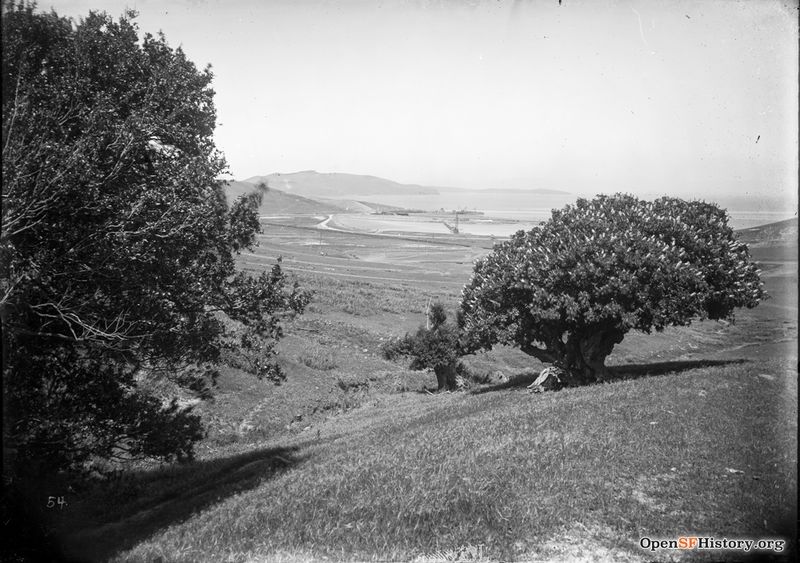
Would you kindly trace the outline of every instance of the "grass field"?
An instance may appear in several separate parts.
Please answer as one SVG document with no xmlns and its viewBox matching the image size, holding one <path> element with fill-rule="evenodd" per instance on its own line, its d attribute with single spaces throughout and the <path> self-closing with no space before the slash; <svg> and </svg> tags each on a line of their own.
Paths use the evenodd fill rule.
<svg viewBox="0 0 800 563">
<path fill-rule="evenodd" d="M 759 539 L 796 537 L 797 443 L 797 244 L 752 244 L 772 298 L 755 309 L 739 313 L 736 324 L 704 322 L 651 335 L 630 334 L 608 359 L 618 377 L 611 383 L 536 395 L 525 392 L 541 364 L 512 349 L 498 349 L 466 360 L 474 376 L 468 390 L 434 395 L 435 377 L 381 358 L 381 344 L 423 323 L 426 305 L 436 299 L 454 310 L 475 258 L 489 250 L 492 239 L 449 235 L 349 233 L 315 228 L 325 216 L 268 220 L 261 246 L 241 258 L 241 267 L 259 271 L 277 258 L 316 296 L 307 313 L 290 323 L 279 349 L 288 380 L 278 387 L 232 368 L 224 370 L 214 401 L 198 406 L 208 426 L 208 437 L 198 445 L 198 460 L 186 466 L 141 469 L 101 488 L 70 493 L 68 509 L 46 514 L 63 548 L 79 560 L 150 561 L 456 561 L 596 561 L 743 560 L 743 552 L 645 551 L 637 544 L 642 536 L 671 539 L 686 535 Z M 792 560 L 796 553 L 786 549 L 775 560 Z"/>
</svg>

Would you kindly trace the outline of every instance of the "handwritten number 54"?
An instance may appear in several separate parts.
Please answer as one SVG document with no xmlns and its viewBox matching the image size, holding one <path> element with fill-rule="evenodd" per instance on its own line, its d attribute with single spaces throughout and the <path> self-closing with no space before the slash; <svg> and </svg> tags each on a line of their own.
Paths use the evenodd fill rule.
<svg viewBox="0 0 800 563">
<path fill-rule="evenodd" d="M 59 509 L 63 509 L 67 504 L 63 496 L 48 496 L 46 507 L 50 509 L 58 506 Z"/>
</svg>

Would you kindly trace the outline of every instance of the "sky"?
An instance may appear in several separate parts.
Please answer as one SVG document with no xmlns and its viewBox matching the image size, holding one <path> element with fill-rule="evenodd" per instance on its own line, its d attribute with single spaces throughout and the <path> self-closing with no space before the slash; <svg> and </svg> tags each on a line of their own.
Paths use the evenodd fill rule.
<svg viewBox="0 0 800 563">
<path fill-rule="evenodd" d="M 141 32 L 163 31 L 172 47 L 180 46 L 199 67 L 212 64 L 219 124 L 214 140 L 225 155 L 233 178 L 306 170 L 374 175 L 405 183 L 472 188 L 549 188 L 581 193 L 626 192 L 642 195 L 777 197 L 796 207 L 798 172 L 798 3 L 773 0 L 670 1 L 622 0 L 39 0 L 39 8 L 77 19 L 96 9 L 118 17 L 126 7 L 137 10 Z"/>
</svg>

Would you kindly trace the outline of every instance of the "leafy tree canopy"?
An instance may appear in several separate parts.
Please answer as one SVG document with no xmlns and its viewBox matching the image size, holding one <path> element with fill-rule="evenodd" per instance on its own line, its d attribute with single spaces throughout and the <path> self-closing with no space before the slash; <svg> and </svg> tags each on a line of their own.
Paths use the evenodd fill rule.
<svg viewBox="0 0 800 563">
<path fill-rule="evenodd" d="M 511 344 L 542 361 L 556 363 L 571 373 L 574 382 L 591 381 L 605 376 L 604 360 L 630 330 L 659 331 L 670 325 L 686 325 L 696 319 L 732 319 L 736 307 L 754 307 L 766 296 L 756 265 L 750 262 L 747 247 L 738 241 L 728 224 L 726 212 L 714 204 L 664 197 L 655 201 L 643 201 L 629 195 L 620 194 L 579 201 L 553 213 L 551 220 L 529 231 L 516 233 L 509 241 L 496 245 L 492 253 L 476 263 L 471 281 L 463 290 L 460 320 L 470 349 L 488 348 L 497 343 Z"/>
<path fill-rule="evenodd" d="M 255 374 L 279 380 L 283 375 L 272 360 L 274 343 L 281 335 L 280 316 L 303 311 L 309 295 L 287 281 L 279 265 L 257 278 L 235 271 L 234 254 L 256 242 L 260 194 L 240 198 L 229 209 L 219 177 L 226 167 L 212 140 L 216 119 L 211 69 L 198 70 L 179 48 L 171 48 L 162 35 L 139 37 L 132 12 L 115 21 L 104 13 L 92 13 L 77 23 L 53 13 L 37 13 L 33 5 L 4 3 L 2 24 L 3 68 L 1 298 L 4 339 L 5 447 L 21 461 L 38 460 L 52 468 L 77 467 L 93 459 L 151 457 L 182 460 L 192 456 L 192 444 L 203 435 L 198 418 L 191 410 L 152 392 L 154 380 L 205 393 L 223 353 L 240 348 Z"/>
</svg>

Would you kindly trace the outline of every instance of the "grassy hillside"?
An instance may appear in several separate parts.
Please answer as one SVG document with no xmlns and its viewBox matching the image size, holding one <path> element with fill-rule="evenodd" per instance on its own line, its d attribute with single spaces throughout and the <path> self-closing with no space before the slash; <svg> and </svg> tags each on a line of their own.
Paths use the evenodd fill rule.
<svg viewBox="0 0 800 563">
<path fill-rule="evenodd" d="M 797 260 L 798 254 L 798 218 L 788 220 L 738 231 L 737 234 L 740 240 L 748 244 L 752 250 L 764 261 L 774 261 Z"/>
<path fill-rule="evenodd" d="M 721 537 L 773 537 L 787 534 L 793 515 L 792 492 L 796 490 L 796 372 L 782 362 L 756 366 L 727 364 L 542 395 L 529 395 L 521 387 L 437 396 L 404 392 L 384 395 L 309 432 L 236 450 L 192 466 L 143 475 L 133 482 L 138 500 L 100 508 L 111 525 L 77 536 L 86 550 L 127 548 L 115 561 L 185 561 L 362 560 L 433 560 L 457 553 L 479 552 L 485 560 L 669 560 L 671 553 L 643 553 L 636 545 L 642 535 L 665 538 L 693 534 Z M 703 559 L 721 560 L 719 551 Z"/>
<path fill-rule="evenodd" d="M 797 412 L 797 261 L 787 259 L 763 264 L 764 278 L 772 298 L 755 309 L 739 313 L 736 324 L 704 322 L 651 335 L 630 334 L 609 359 L 618 376 L 613 383 L 532 396 L 524 390 L 541 365 L 515 350 L 502 348 L 466 359 L 474 376 L 459 393 L 431 394 L 436 378 L 381 358 L 380 345 L 422 323 L 426 305 L 435 298 L 454 309 L 475 253 L 487 251 L 476 242 L 448 236 L 433 240 L 330 232 L 321 236 L 300 222 L 298 227 L 266 223 L 264 244 L 241 261 L 248 270 L 269 267 L 277 254 L 316 295 L 307 313 L 289 323 L 279 350 L 288 381 L 277 387 L 231 367 L 224 371 L 214 401 L 197 406 L 210 430 L 193 464 L 167 468 L 146 468 L 98 489 L 69 492 L 67 510 L 45 514 L 63 546 L 81 560 L 150 561 L 473 560 L 640 561 L 681 559 L 675 552 L 644 552 L 636 545 L 641 535 L 668 538 L 691 534 L 719 537 L 786 537 L 796 513 Z M 690 552 L 690 560 L 742 560 L 741 552 Z M 761 261 L 764 248 L 753 251 Z"/>
</svg>

